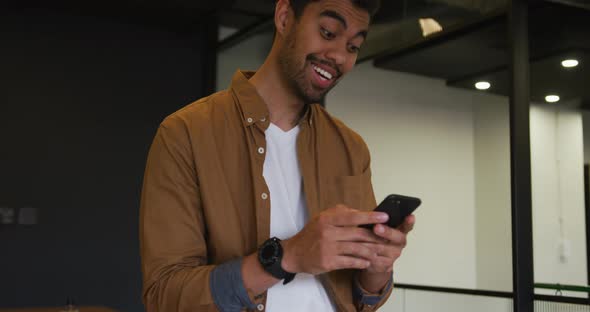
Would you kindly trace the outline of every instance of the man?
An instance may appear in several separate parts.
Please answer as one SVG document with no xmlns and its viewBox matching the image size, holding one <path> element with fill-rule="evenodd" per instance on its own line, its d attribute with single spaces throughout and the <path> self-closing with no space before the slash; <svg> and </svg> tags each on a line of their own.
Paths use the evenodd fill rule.
<svg viewBox="0 0 590 312">
<path fill-rule="evenodd" d="M 359 48 L 365 39 L 371 17 L 379 3 L 374 0 L 278 0 L 275 9 L 275 38 L 270 54 L 256 73 L 237 72 L 229 89 L 200 100 L 167 117 L 161 125 L 150 150 L 144 181 L 141 212 L 141 246 L 144 281 L 144 301 L 148 311 L 229 311 L 252 310 L 265 311 L 373 311 L 383 304 L 391 293 L 393 264 L 405 246 L 407 234 L 415 222 L 412 215 L 396 230 L 383 225 L 388 215 L 371 211 L 376 205 L 371 183 L 369 150 L 359 136 L 316 104 L 355 64 Z M 372 231 L 357 226 L 362 224 L 377 224 Z"/>
</svg>

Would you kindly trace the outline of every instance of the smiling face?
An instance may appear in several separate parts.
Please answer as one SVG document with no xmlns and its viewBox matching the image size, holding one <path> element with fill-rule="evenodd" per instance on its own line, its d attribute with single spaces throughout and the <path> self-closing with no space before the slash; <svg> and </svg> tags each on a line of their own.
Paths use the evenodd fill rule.
<svg viewBox="0 0 590 312">
<path fill-rule="evenodd" d="M 291 22 L 286 24 L 283 34 L 283 40 L 278 52 L 280 69 L 293 92 L 307 104 L 320 102 L 325 96 L 339 81 L 342 77 L 352 69 L 356 61 L 360 47 L 366 36 L 370 20 L 369 13 L 365 10 L 357 7 L 349 0 L 320 0 L 308 4 L 299 18 L 295 19 L 292 11 L 288 14 Z"/>
</svg>

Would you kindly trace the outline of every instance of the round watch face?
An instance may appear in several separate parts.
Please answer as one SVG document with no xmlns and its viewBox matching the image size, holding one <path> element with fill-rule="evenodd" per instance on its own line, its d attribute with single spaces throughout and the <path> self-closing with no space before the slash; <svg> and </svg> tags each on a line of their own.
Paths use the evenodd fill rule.
<svg viewBox="0 0 590 312">
<path fill-rule="evenodd" d="M 263 264 L 268 265 L 272 264 L 276 262 L 278 249 L 275 245 L 271 243 L 272 244 L 266 244 L 262 249 L 260 253 L 260 259 Z"/>
</svg>

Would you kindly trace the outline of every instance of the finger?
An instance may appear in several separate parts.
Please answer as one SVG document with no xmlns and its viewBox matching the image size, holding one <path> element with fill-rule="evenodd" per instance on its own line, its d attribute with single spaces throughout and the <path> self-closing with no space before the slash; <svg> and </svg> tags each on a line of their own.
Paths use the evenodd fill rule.
<svg viewBox="0 0 590 312">
<path fill-rule="evenodd" d="M 374 227 L 374 233 L 378 236 L 383 238 L 387 240 L 392 244 L 401 246 L 405 248 L 406 242 L 406 234 L 396 229 L 391 228 L 382 224 L 379 224 Z"/>
<path fill-rule="evenodd" d="M 398 228 L 400 231 L 407 234 L 408 233 L 413 229 L 415 222 L 415 216 L 413 215 L 408 215 L 404 220 L 404 221 Z"/>
<path fill-rule="evenodd" d="M 370 261 L 350 256 L 338 256 L 334 258 L 334 259 L 332 264 L 329 269 L 330 271 L 342 269 L 367 269 L 370 265 Z"/>
<path fill-rule="evenodd" d="M 385 257 L 391 259 L 394 261 L 401 256 L 404 247 L 400 246 L 392 245 L 387 245 L 387 246 L 383 248 L 382 252 L 381 252 L 376 256 L 379 257 Z"/>
<path fill-rule="evenodd" d="M 342 204 L 339 204 L 326 210 L 326 212 L 332 212 L 336 211 L 345 212 L 353 211 L 355 210 L 347 206 Z"/>
<path fill-rule="evenodd" d="M 375 271 L 381 272 L 385 272 L 389 270 L 393 267 L 393 264 L 396 259 L 393 259 L 389 257 L 383 256 L 376 256 L 371 262 L 370 267 Z"/>
<path fill-rule="evenodd" d="M 341 242 L 340 242 L 336 246 L 336 250 L 339 255 L 351 256 L 365 259 L 369 261 L 378 256 L 378 254 L 383 252 L 384 245 L 368 243 Z"/>
<path fill-rule="evenodd" d="M 334 230 L 338 241 L 360 242 L 375 243 L 379 243 L 383 244 L 388 242 L 385 239 L 375 235 L 372 230 L 364 229 L 366 228 L 352 227 L 335 227 Z"/>
<path fill-rule="evenodd" d="M 364 224 L 369 224 L 382 223 L 387 222 L 388 218 L 388 214 L 381 212 L 373 212 L 375 211 L 367 212 L 359 211 L 351 209 L 347 211 L 341 210 L 328 215 L 327 216 L 327 222 L 335 226 L 356 226 Z"/>
</svg>

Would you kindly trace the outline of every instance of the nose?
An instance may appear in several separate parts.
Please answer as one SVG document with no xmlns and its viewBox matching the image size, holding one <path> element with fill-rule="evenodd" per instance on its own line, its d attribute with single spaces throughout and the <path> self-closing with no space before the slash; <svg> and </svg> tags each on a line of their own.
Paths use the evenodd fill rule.
<svg viewBox="0 0 590 312">
<path fill-rule="evenodd" d="M 346 49 L 346 45 L 338 44 L 334 44 L 328 51 L 325 56 L 336 65 L 339 67 L 345 64 L 347 60 L 348 54 L 348 53 Z"/>
</svg>

